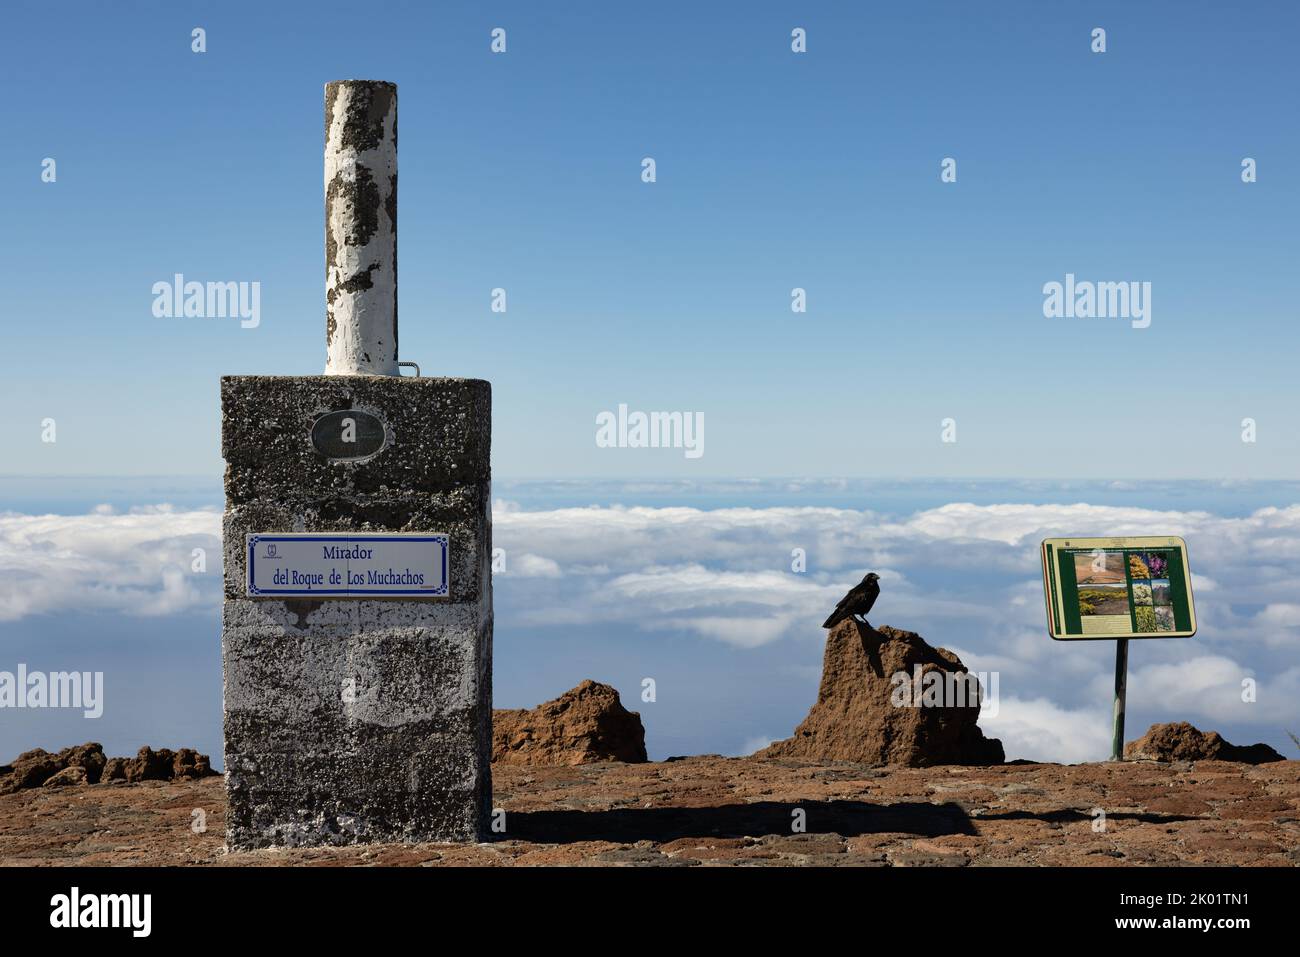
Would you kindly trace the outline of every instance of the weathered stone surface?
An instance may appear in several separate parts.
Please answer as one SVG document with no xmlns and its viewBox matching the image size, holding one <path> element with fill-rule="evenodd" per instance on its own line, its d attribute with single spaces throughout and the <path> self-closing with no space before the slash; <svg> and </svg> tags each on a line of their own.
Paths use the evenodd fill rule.
<svg viewBox="0 0 1300 957">
<path fill-rule="evenodd" d="M 216 773 L 211 769 L 209 757 L 186 747 L 174 752 L 169 749 L 154 750 L 147 746 L 141 748 L 135 759 L 121 759 L 121 778 L 129 782 L 149 780 L 170 780 L 205 777 Z M 112 769 L 106 768 L 104 773 L 117 775 L 119 769 L 116 765 Z"/>
<path fill-rule="evenodd" d="M 209 757 L 189 748 L 183 748 L 173 754 L 172 775 L 174 779 L 189 779 L 210 776 L 216 773 L 211 767 Z"/>
<path fill-rule="evenodd" d="M 488 668 L 490 625 L 472 606 L 418 602 L 328 602 L 302 626 L 287 602 L 227 601 L 224 645 L 226 766 L 231 803 L 229 828 L 233 846 L 297 845 L 389 840 L 473 840 L 480 833 L 490 796 Z"/>
<path fill-rule="evenodd" d="M 491 385 L 484 380 L 430 377 L 354 376 L 228 376 L 221 379 L 222 417 L 222 455 L 226 462 L 225 486 L 228 505 L 260 500 L 328 509 L 330 503 L 373 507 L 375 529 L 400 530 L 403 524 L 401 506 L 392 502 L 424 493 L 457 492 L 481 488 L 490 479 Z M 333 461 L 320 454 L 309 439 L 313 422 L 323 413 L 356 407 L 386 421 L 392 438 L 384 449 L 368 459 Z M 345 518 L 354 514 L 348 509 L 336 513 Z"/>
<path fill-rule="evenodd" d="M 55 756 L 44 750 L 37 748 L 20 754 L 10 765 L 6 766 L 7 775 L 0 783 L 0 793 L 6 793 L 26 788 L 37 787 L 66 766 L 56 763 Z"/>
<path fill-rule="evenodd" d="M 919 635 L 884 626 L 877 630 L 849 619 L 838 624 L 827 635 L 818 700 L 790 739 L 773 743 L 754 756 L 761 758 L 789 758 L 916 766 L 947 764 L 997 765 L 1005 759 L 1000 741 L 985 738 L 977 725 L 980 707 L 974 679 L 954 653 L 928 645 Z M 945 706 L 898 706 L 892 701 L 900 685 L 893 677 L 901 673 L 914 683 L 919 670 L 923 690 L 927 682 L 945 678 Z M 953 690 L 961 691 L 960 706 L 950 697 Z M 966 687 L 957 685 L 958 675 Z"/>
<path fill-rule="evenodd" d="M 276 865 L 538 866 L 587 864 L 768 866 L 1131 865 L 1295 866 L 1300 860 L 1300 760 L 1254 765 L 1223 762 L 1109 762 L 1069 766 L 1034 764 L 913 768 L 845 763 L 691 757 L 671 762 L 606 762 L 568 767 L 496 766 L 494 805 L 505 810 L 505 831 L 480 844 L 411 843 L 276 851 Z M 28 790 L 0 797 L 0 865 L 264 866 L 269 860 L 264 852 L 223 853 L 227 801 L 220 778 L 123 786 Z M 190 828 L 196 807 L 205 811 L 207 830 L 197 835 Z M 1171 795 L 1198 798 L 1196 807 L 1166 808 Z M 793 810 L 805 811 L 807 833 L 791 832 Z M 1105 831 L 1095 830 L 1097 807 L 1107 814 Z"/>
<path fill-rule="evenodd" d="M 643 762 L 647 760 L 643 727 L 638 713 L 628 711 L 621 703 L 617 690 L 606 684 L 586 680 L 558 698 L 531 709 L 498 709 L 493 712 L 493 762 L 518 765 L 574 765 L 604 761 Z"/>
<path fill-rule="evenodd" d="M 21 754 L 12 764 L 0 767 L 0 793 L 42 786 L 58 787 L 73 784 L 92 784 L 116 781 L 169 780 L 214 776 L 208 756 L 186 747 L 175 751 L 142 747 L 134 760 L 121 757 L 105 758 L 100 744 L 94 742 L 63 749 L 55 755 L 38 748 Z"/>
<path fill-rule="evenodd" d="M 226 460 L 224 651 L 225 763 L 230 803 L 226 837 L 232 848 L 432 840 L 476 840 L 489 826 L 491 777 L 490 386 L 477 380 L 369 376 L 229 377 L 222 380 L 223 450 Z M 251 532 L 448 532 L 450 596 L 437 600 L 283 600 L 245 597 L 245 536 Z M 331 460 L 317 451 L 310 438 L 312 423 L 323 413 L 354 407 L 382 418 L 388 431 L 385 447 L 367 459 Z"/>
<path fill-rule="evenodd" d="M 101 744 L 90 742 L 85 744 L 62 749 L 54 755 L 39 748 L 22 753 L 10 764 L 0 769 L 0 794 L 40 786 L 48 780 L 68 768 L 75 767 L 83 769 L 87 783 L 98 783 L 105 764 L 105 759 Z"/>
<path fill-rule="evenodd" d="M 172 779 L 173 753 L 165 748 L 156 752 L 146 745 L 140 749 L 136 758 L 126 762 L 125 779 L 130 782 L 149 780 L 168 780 Z"/>
<path fill-rule="evenodd" d="M 1231 745 L 1217 732 L 1202 732 L 1186 721 L 1152 725 L 1143 737 L 1125 744 L 1124 757 L 1129 760 L 1186 761 L 1211 760 L 1240 762 L 1252 765 L 1285 760 L 1283 756 L 1264 742 L 1246 746 Z"/>
<path fill-rule="evenodd" d="M 88 784 L 86 768 L 79 766 L 69 766 L 44 781 L 41 787 L 50 788 L 72 786 L 82 786 Z"/>
</svg>

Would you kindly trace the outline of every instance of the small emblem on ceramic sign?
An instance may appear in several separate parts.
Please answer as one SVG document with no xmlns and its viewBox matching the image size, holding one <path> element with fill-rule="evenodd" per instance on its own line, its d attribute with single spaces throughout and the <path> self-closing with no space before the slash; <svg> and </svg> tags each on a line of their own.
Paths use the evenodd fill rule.
<svg viewBox="0 0 1300 957">
<path fill-rule="evenodd" d="M 383 421 L 372 414 L 353 409 L 326 413 L 318 418 L 313 425 L 311 435 L 313 446 L 323 455 L 336 460 L 360 459 L 374 455 L 384 448 L 386 441 L 386 429 Z"/>
</svg>

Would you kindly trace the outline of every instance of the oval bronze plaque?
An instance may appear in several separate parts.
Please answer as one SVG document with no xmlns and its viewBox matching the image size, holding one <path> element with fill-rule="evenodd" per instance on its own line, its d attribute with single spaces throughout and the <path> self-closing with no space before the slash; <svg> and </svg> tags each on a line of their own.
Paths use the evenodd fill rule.
<svg viewBox="0 0 1300 957">
<path fill-rule="evenodd" d="M 321 454 L 333 459 L 344 460 L 366 458 L 382 450 L 386 442 L 386 432 L 384 422 L 373 414 L 351 409 L 329 412 L 319 417 L 313 425 L 311 435 L 313 445 Z"/>
</svg>

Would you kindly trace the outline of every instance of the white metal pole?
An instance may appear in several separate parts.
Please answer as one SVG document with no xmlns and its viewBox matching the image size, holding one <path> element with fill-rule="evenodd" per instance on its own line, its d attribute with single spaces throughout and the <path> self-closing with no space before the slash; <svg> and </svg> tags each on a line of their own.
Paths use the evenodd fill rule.
<svg viewBox="0 0 1300 957">
<path fill-rule="evenodd" d="M 347 80 L 328 83 L 325 88 L 325 150 L 324 154 L 327 339 L 326 375 L 398 375 L 397 292 L 397 85 L 383 81 Z"/>
</svg>

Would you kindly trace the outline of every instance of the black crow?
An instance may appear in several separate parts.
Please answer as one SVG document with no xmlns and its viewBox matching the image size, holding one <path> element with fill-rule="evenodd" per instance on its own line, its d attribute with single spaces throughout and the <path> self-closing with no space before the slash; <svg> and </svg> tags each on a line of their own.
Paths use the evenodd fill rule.
<svg viewBox="0 0 1300 957">
<path fill-rule="evenodd" d="M 823 624 L 823 628 L 832 628 L 849 617 L 866 624 L 866 617 L 880 594 L 879 576 L 873 572 L 868 574 L 840 600 L 835 609 Z"/>
</svg>

